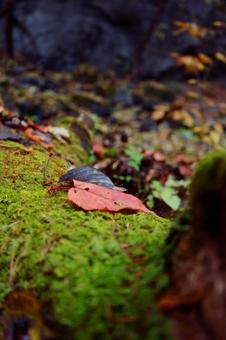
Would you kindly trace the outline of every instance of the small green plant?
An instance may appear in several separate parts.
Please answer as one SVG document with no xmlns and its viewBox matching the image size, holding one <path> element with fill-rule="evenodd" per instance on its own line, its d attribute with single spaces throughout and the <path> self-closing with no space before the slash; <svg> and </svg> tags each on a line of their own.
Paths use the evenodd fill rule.
<svg viewBox="0 0 226 340">
<path fill-rule="evenodd" d="M 132 176 L 128 175 L 125 176 L 121 175 L 113 175 L 114 178 L 120 180 L 124 182 L 129 183 L 132 181 Z"/>
<path fill-rule="evenodd" d="M 176 211 L 177 210 L 178 210 L 181 204 L 181 199 L 178 194 L 179 189 L 181 188 L 185 188 L 189 185 L 189 180 L 176 180 L 173 176 L 169 176 L 165 184 L 163 186 L 160 181 L 156 180 L 152 181 L 151 185 L 151 189 L 152 191 L 150 195 L 149 193 L 147 200 L 147 204 L 149 208 L 153 208 L 154 206 L 154 199 L 156 198 L 161 200 L 166 204 L 172 209 Z"/>
<path fill-rule="evenodd" d="M 137 150 L 133 147 L 129 147 L 125 150 L 125 154 L 130 157 L 129 162 L 128 160 L 128 165 L 133 168 L 137 170 L 140 170 L 141 164 L 143 157 L 144 157 L 142 153 Z"/>
</svg>

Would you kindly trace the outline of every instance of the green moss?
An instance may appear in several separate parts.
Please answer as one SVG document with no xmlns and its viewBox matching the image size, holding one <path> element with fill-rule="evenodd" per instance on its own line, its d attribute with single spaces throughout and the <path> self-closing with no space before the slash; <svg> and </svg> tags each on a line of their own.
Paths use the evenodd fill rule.
<svg viewBox="0 0 226 340">
<path fill-rule="evenodd" d="M 31 152 L 13 142 L 4 142 L 0 148 L 0 265 L 2 269 L 0 273 L 0 301 L 3 301 L 8 293 L 16 289 L 23 289 L 35 291 L 46 309 L 50 310 L 56 323 L 65 327 L 64 339 L 135 339 L 143 338 L 152 339 L 160 339 L 169 338 L 168 324 L 158 312 L 154 301 L 156 293 L 168 283 L 163 273 L 164 260 L 163 255 L 164 242 L 169 232 L 169 223 L 165 220 L 150 214 L 139 213 L 131 215 L 96 212 L 85 212 L 74 208 L 67 200 L 65 192 L 58 192 L 53 196 L 48 195 L 47 188 L 43 186 L 43 169 L 48 153 L 37 146 Z M 49 180 L 56 181 L 66 168 L 66 162 L 55 156 L 49 163 L 47 174 Z"/>
</svg>

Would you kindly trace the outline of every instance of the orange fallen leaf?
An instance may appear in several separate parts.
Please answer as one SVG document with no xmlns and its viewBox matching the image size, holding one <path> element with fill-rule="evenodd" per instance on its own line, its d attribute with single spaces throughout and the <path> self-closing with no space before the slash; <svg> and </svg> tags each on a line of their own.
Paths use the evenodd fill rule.
<svg viewBox="0 0 226 340">
<path fill-rule="evenodd" d="M 179 154 L 175 156 L 174 159 L 176 162 L 177 163 L 191 164 L 197 161 L 198 159 L 198 157 L 190 155 L 184 154 Z"/>
<path fill-rule="evenodd" d="M 99 143 L 97 142 L 93 144 L 92 147 L 93 152 L 95 155 L 96 156 L 100 158 L 104 156 L 105 151 L 105 147 L 104 147 L 103 143 L 99 142 Z"/>
<path fill-rule="evenodd" d="M 190 292 L 184 293 L 173 291 L 169 292 L 164 296 L 162 297 L 158 303 L 159 309 L 163 312 L 168 312 L 174 309 L 183 307 L 184 306 L 188 306 L 196 303 L 201 300 L 201 299 L 205 293 L 205 290 L 197 290 Z"/>
<path fill-rule="evenodd" d="M 166 160 L 166 156 L 161 152 L 159 151 L 155 151 L 153 154 L 153 159 L 158 162 L 162 162 Z"/>
<path fill-rule="evenodd" d="M 226 63 L 226 54 L 224 53 L 218 52 L 216 53 L 215 54 L 215 59 L 224 63 Z"/>
<path fill-rule="evenodd" d="M 213 62 L 213 60 L 207 55 L 203 53 L 199 53 L 197 57 L 198 57 L 198 58 L 203 64 L 207 65 L 211 65 Z"/>
<path fill-rule="evenodd" d="M 200 39 L 205 37 L 210 31 L 208 28 L 198 25 L 195 23 L 190 22 L 176 21 L 175 24 L 177 27 L 176 35 L 178 35 L 182 33 L 186 33 L 193 37 L 194 38 Z"/>
<path fill-rule="evenodd" d="M 163 119 L 169 110 L 169 105 L 165 104 L 159 104 L 154 106 L 154 110 L 151 114 L 153 119 L 156 121 Z"/>
<path fill-rule="evenodd" d="M 123 193 L 116 190 L 110 189 L 99 185 L 73 180 L 74 188 L 71 188 L 68 192 L 68 196 L 69 200 L 73 202 L 77 206 L 87 211 L 92 210 L 110 211 L 113 212 L 120 211 L 125 209 L 130 210 L 143 211 L 141 212 L 151 213 L 151 211 L 145 207 L 145 205 L 136 197 L 130 194 Z"/>
<path fill-rule="evenodd" d="M 25 136 L 29 139 L 36 143 L 41 145 L 48 149 L 52 149 L 53 147 L 53 145 L 52 144 L 48 144 L 43 141 L 39 136 L 34 134 L 34 130 L 31 128 L 26 128 L 24 131 Z"/>
<path fill-rule="evenodd" d="M 213 22 L 213 26 L 214 28 L 218 28 L 222 29 L 226 28 L 226 23 L 225 23 L 221 21 L 215 21 Z"/>
<path fill-rule="evenodd" d="M 173 120 L 178 121 L 182 121 L 184 124 L 185 125 L 189 127 L 193 127 L 194 123 L 194 121 L 192 117 L 186 110 L 182 109 L 180 110 L 176 110 L 171 113 L 171 116 Z"/>
<path fill-rule="evenodd" d="M 189 55 L 181 55 L 177 53 L 171 53 L 171 56 L 175 61 L 178 66 L 180 66 L 184 67 L 185 71 L 185 72 L 195 74 L 197 73 L 206 71 L 208 68 L 212 63 L 212 59 L 206 55 L 202 53 L 197 56 Z"/>
</svg>

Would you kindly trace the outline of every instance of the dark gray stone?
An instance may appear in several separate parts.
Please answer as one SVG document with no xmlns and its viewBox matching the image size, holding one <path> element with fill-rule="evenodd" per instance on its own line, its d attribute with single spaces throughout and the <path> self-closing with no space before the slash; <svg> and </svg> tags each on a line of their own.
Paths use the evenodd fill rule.
<svg viewBox="0 0 226 340">
<path fill-rule="evenodd" d="M 213 5 L 204 0 L 199 1 L 195 0 L 167 0 L 163 12 L 158 14 L 158 9 L 162 2 L 155 0 L 128 0 L 64 0 L 16 0 L 16 16 L 31 33 L 27 34 L 16 28 L 14 34 L 15 47 L 16 51 L 26 55 L 47 68 L 52 68 L 72 70 L 80 63 L 92 63 L 102 70 L 113 68 L 121 74 L 125 74 L 136 59 L 140 65 L 138 72 L 141 77 L 158 77 L 170 70 L 174 70 L 175 63 L 170 56 L 170 52 L 175 51 L 182 52 L 198 48 L 199 41 L 185 35 L 177 37 L 174 33 L 175 28 L 173 24 L 175 20 L 193 21 L 203 24 L 207 23 L 214 15 L 218 19 L 223 19 L 226 15 L 219 12 L 215 6 L 213 11 Z M 153 20 L 156 24 L 149 37 L 145 36 Z M 0 38 L 0 46 L 4 45 L 3 34 Z M 0 22 L 0 30 L 2 27 L 4 18 Z M 146 38 L 146 43 L 141 44 Z M 0 1 L 0 5 L 5 1 Z M 156 13 L 158 17 L 156 21 Z"/>
</svg>

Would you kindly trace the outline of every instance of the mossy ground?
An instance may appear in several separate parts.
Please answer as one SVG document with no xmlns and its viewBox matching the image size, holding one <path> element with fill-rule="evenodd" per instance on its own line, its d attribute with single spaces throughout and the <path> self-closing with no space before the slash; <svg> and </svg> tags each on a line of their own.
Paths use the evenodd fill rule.
<svg viewBox="0 0 226 340">
<path fill-rule="evenodd" d="M 154 301 L 156 293 L 168 283 L 163 273 L 164 261 L 164 243 L 169 231 L 169 222 L 151 214 L 114 214 L 98 212 L 86 212 L 78 210 L 67 201 L 66 192 L 58 192 L 52 196 L 48 195 L 47 189 L 43 184 L 43 168 L 48 156 L 46 151 L 38 147 L 33 147 L 31 151 L 13 142 L 2 142 L 0 148 L 0 281 L 0 301 L 3 302 L 8 293 L 17 289 L 22 289 L 34 291 L 45 308 L 51 311 L 54 321 L 65 327 L 64 339 L 80 339 L 164 339 L 169 338 L 168 324 L 158 312 Z M 47 171 L 48 180 L 55 181 L 66 171 L 67 166 L 66 161 L 54 156 L 50 161 Z"/>
</svg>

